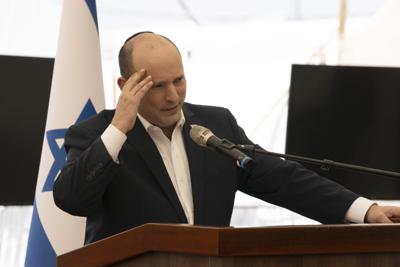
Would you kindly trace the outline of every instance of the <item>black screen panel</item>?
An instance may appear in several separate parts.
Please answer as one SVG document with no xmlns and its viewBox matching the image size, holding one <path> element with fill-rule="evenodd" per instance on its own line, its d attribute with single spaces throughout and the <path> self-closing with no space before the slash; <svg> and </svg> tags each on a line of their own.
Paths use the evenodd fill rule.
<svg viewBox="0 0 400 267">
<path fill-rule="evenodd" d="M 340 162 L 399 172 L 400 168 L 400 68 L 337 66 L 293 65 L 290 90 L 288 123 L 287 132 L 286 153 L 321 159 L 329 159 Z M 319 171 L 319 167 L 308 165 L 306 166 L 326 176 L 367 197 L 375 198 L 396 199 L 400 198 L 400 183 L 399 179 L 344 170 L 332 169 L 327 173 Z"/>
<path fill-rule="evenodd" d="M 0 84 L 1 134 L 0 140 L 2 149 L 1 154 L 0 205 L 29 205 L 33 203 L 35 189 L 41 152 L 50 91 L 54 59 L 48 58 L 40 58 L 9 56 L 0 56 Z"/>
</svg>

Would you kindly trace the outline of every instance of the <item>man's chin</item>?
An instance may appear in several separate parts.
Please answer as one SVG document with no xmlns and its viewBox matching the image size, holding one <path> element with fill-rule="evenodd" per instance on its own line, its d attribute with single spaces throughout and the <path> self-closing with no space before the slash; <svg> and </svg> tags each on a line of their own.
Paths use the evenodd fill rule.
<svg viewBox="0 0 400 267">
<path fill-rule="evenodd" d="M 175 126 L 180 119 L 181 117 L 180 113 L 177 113 L 177 114 L 166 119 L 163 124 L 166 125 L 163 127 L 170 127 Z"/>
</svg>

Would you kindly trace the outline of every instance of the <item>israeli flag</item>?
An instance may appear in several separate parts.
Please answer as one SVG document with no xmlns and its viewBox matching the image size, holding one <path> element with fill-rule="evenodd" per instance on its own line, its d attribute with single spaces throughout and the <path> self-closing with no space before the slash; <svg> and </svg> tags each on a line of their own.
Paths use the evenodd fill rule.
<svg viewBox="0 0 400 267">
<path fill-rule="evenodd" d="M 95 0 L 64 0 L 61 21 L 57 52 L 54 67 L 51 91 L 37 184 L 30 232 L 29 236 L 25 266 L 56 266 L 56 257 L 62 254 L 78 248 L 84 245 L 85 218 L 72 216 L 62 211 L 55 206 L 52 194 L 54 180 L 60 171 L 66 160 L 66 153 L 63 145 L 66 129 L 71 125 L 92 116 L 105 107 L 99 41 L 96 7 Z"/>
</svg>

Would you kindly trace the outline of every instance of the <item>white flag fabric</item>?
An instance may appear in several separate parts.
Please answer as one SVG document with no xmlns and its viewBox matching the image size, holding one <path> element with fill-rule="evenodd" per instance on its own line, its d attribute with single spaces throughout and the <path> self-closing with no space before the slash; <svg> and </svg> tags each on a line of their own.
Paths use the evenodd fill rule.
<svg viewBox="0 0 400 267">
<path fill-rule="evenodd" d="M 82 246 L 84 242 L 85 218 L 72 216 L 62 211 L 55 206 L 52 194 L 54 181 L 66 161 L 66 153 L 63 145 L 65 132 L 70 125 L 88 118 L 105 107 L 97 19 L 96 4 L 95 0 L 64 0 L 60 28 L 57 52 L 55 60 L 51 90 L 44 138 L 36 189 L 32 219 L 25 262 L 25 266 L 56 266 L 56 256 L 67 252 Z"/>
</svg>

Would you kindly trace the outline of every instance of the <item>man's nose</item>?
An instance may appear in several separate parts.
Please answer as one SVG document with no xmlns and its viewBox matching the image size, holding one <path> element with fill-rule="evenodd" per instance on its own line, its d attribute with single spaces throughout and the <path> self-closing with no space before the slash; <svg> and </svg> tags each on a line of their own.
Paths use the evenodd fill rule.
<svg viewBox="0 0 400 267">
<path fill-rule="evenodd" d="M 172 102 L 177 102 L 179 101 L 179 97 L 176 86 L 172 84 L 169 84 L 166 89 L 166 90 L 165 96 L 167 101 Z"/>
</svg>

